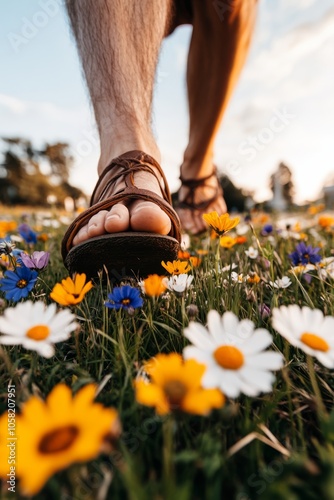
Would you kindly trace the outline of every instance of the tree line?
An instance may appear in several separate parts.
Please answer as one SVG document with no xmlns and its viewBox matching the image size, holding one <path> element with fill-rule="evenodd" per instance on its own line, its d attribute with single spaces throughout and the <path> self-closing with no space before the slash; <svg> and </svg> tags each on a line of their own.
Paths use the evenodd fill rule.
<svg viewBox="0 0 334 500">
<path fill-rule="evenodd" d="M 17 204 L 39 206 L 46 206 L 51 199 L 58 205 L 63 205 L 65 198 L 69 196 L 76 200 L 84 195 L 82 191 L 69 183 L 70 170 L 73 164 L 73 157 L 71 156 L 69 144 L 61 142 L 47 143 L 40 149 L 35 147 L 30 140 L 17 137 L 3 137 L 0 141 L 2 157 L 0 164 L 0 203 L 8 205 Z"/>
</svg>

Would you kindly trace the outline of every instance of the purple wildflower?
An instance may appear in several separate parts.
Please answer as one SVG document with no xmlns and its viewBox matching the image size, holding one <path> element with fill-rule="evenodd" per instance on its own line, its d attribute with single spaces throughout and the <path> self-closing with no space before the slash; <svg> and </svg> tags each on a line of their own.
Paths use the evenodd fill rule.
<svg viewBox="0 0 334 500">
<path fill-rule="evenodd" d="M 258 306 L 260 316 L 264 319 L 270 316 L 271 312 L 271 311 L 270 307 L 263 303 Z"/>
<path fill-rule="evenodd" d="M 319 247 L 306 246 L 303 241 L 296 246 L 295 251 L 288 255 L 293 262 L 294 266 L 312 264 L 316 264 L 320 262 L 322 258 L 318 253 L 320 249 Z"/>
<path fill-rule="evenodd" d="M 30 269 L 41 270 L 45 269 L 47 266 L 49 262 L 50 257 L 50 253 L 49 252 L 41 251 L 34 251 L 31 256 L 23 252 L 21 253 L 20 257 L 22 261 L 23 264 Z"/>
</svg>

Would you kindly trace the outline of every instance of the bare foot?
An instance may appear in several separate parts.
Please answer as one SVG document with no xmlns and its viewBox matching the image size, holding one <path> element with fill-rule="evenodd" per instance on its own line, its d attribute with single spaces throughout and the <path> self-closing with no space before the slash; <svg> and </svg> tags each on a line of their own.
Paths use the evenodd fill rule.
<svg viewBox="0 0 334 500">
<path fill-rule="evenodd" d="M 193 234 L 199 234 L 208 228 L 201 215 L 212 211 L 216 211 L 220 214 L 226 213 L 227 209 L 225 201 L 221 193 L 210 203 L 210 204 L 203 209 L 179 208 L 178 207 L 177 212 L 181 221 L 181 225 L 184 230 Z M 194 189 L 185 185 L 182 185 L 179 191 L 179 202 L 185 201 L 191 190 L 194 194 L 194 205 L 210 199 L 215 195 L 219 182 L 215 175 L 205 180 L 205 185 L 199 186 Z M 188 178 L 196 179 L 196 175 Z M 187 179 L 186 174 L 183 178 Z M 203 175 L 198 177 L 202 179 Z"/>
<path fill-rule="evenodd" d="M 108 233 L 123 232 L 131 230 L 135 231 L 149 232 L 166 235 L 171 231 L 171 223 L 170 219 L 166 213 L 154 203 L 138 199 L 133 201 L 128 206 L 125 202 L 114 205 L 109 211 L 103 210 L 91 217 L 87 225 L 83 226 L 78 232 L 73 240 L 73 246 L 83 242 L 93 237 Z M 145 171 L 139 171 L 134 174 L 134 181 L 136 186 L 150 191 L 162 198 L 161 186 L 155 176 L 149 172 Z M 115 193 L 120 191 L 126 184 L 122 181 L 116 183 L 112 190 L 108 192 L 108 197 Z M 156 169 L 155 172 L 160 180 L 160 175 Z"/>
</svg>

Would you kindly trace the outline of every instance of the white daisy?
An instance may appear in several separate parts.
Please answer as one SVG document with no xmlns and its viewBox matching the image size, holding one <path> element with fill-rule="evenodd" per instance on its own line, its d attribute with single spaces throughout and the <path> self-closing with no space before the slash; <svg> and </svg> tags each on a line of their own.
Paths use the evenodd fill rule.
<svg viewBox="0 0 334 500">
<path fill-rule="evenodd" d="M 237 235 L 241 236 L 246 234 L 250 229 L 250 228 L 249 224 L 243 223 L 239 223 L 237 227 L 235 228 Z"/>
<path fill-rule="evenodd" d="M 292 283 L 289 277 L 288 276 L 284 276 L 281 278 L 277 278 L 274 282 L 270 281 L 269 283 L 273 288 L 280 289 L 284 289 L 290 286 Z"/>
<path fill-rule="evenodd" d="M 318 274 L 320 278 L 320 279 L 325 280 L 329 277 L 333 279 L 334 279 L 334 257 L 328 257 L 323 259 L 322 260 L 318 266 Z"/>
<path fill-rule="evenodd" d="M 243 273 L 239 274 L 237 272 L 233 271 L 232 273 L 231 271 L 231 279 L 233 283 L 241 283 L 246 282 L 249 276 L 244 276 Z"/>
<path fill-rule="evenodd" d="M 53 343 L 64 341 L 68 339 L 71 332 L 77 328 L 78 324 L 75 320 L 77 317 L 68 310 L 62 310 L 57 312 L 55 303 L 47 306 L 41 301 L 36 302 L 28 301 L 23 303 L 19 303 L 16 307 L 7 308 L 0 320 L 0 338 L 0 344 L 15 345 L 21 344 L 24 348 L 37 351 L 41 355 L 48 358 L 54 355 L 54 348 Z"/>
<path fill-rule="evenodd" d="M 184 274 L 180 274 L 178 275 L 174 275 L 168 278 L 167 277 L 163 280 L 168 289 L 175 292 L 179 293 L 183 293 L 184 291 L 190 287 L 193 280 L 193 276 L 192 275 Z"/>
<path fill-rule="evenodd" d="M 190 244 L 190 237 L 187 233 L 183 233 L 181 236 L 181 242 L 180 246 L 182 250 L 185 250 L 189 248 Z"/>
<path fill-rule="evenodd" d="M 208 329 L 196 322 L 190 322 L 189 326 L 184 330 L 184 335 L 194 344 L 185 348 L 183 352 L 185 359 L 195 359 L 207 367 L 202 379 L 202 385 L 206 388 L 219 388 L 226 396 L 234 398 L 243 393 L 249 396 L 255 396 L 262 392 L 269 392 L 276 378 L 269 370 L 277 370 L 283 366 L 283 355 L 272 351 L 263 352 L 272 342 L 272 337 L 266 329 L 254 329 L 254 323 L 249 320 L 239 321 L 235 314 L 231 312 L 225 312 L 221 318 L 217 311 L 212 310 L 208 314 Z"/>
<path fill-rule="evenodd" d="M 232 264 L 225 266 L 219 270 L 221 271 L 219 272 L 223 272 L 221 273 L 232 271 L 232 270 L 237 268 L 237 264 L 233 263 Z"/>
<path fill-rule="evenodd" d="M 273 309 L 272 320 L 273 328 L 290 342 L 292 345 L 301 349 L 306 353 L 317 358 L 323 365 L 329 368 L 334 368 L 334 317 L 330 316 L 325 316 L 321 310 L 317 309 L 312 309 L 306 306 L 301 308 L 296 304 Z"/>
<path fill-rule="evenodd" d="M 295 266 L 291 268 L 291 272 L 292 272 L 298 275 L 299 274 L 305 274 L 309 272 L 310 271 L 316 270 L 318 268 L 314 265 L 309 263 L 310 264 Z"/>
<path fill-rule="evenodd" d="M 252 259 L 256 259 L 257 258 L 259 253 L 257 249 L 252 246 L 251 246 L 247 249 L 249 250 L 245 250 L 245 254 L 250 258 Z"/>
</svg>

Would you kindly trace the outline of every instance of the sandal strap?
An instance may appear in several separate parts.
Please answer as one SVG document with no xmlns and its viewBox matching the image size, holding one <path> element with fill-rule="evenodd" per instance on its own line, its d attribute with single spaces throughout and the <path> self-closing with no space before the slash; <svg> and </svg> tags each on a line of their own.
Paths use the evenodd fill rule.
<svg viewBox="0 0 334 500">
<path fill-rule="evenodd" d="M 172 203 L 171 194 L 168 187 L 168 183 L 164 173 L 159 164 L 153 157 L 139 150 L 133 150 L 116 157 L 104 170 L 100 176 L 92 195 L 90 205 L 91 206 L 106 198 L 108 190 L 118 181 L 123 178 L 127 188 L 137 190 L 141 190 L 134 184 L 134 173 L 140 171 L 146 171 L 153 175 L 157 179 L 161 189 L 164 200 L 171 204 Z M 163 181 L 163 186 L 161 185 L 161 181 L 152 167 L 154 167 L 159 173 Z M 110 174 L 113 169 L 118 169 L 115 174 L 110 176 Z M 119 194 L 116 191 L 112 196 Z M 108 175 L 108 181 L 104 180 Z M 118 192 L 121 192 L 125 189 L 123 188 Z"/>
<path fill-rule="evenodd" d="M 115 204 L 132 199 L 138 199 L 155 203 L 158 206 L 167 214 L 171 221 L 171 230 L 168 235 L 174 238 L 179 242 L 181 241 L 181 227 L 179 218 L 171 204 L 171 197 L 166 178 L 160 166 L 153 158 L 141 151 L 136 150 L 124 154 L 112 161 L 102 173 L 93 192 L 89 208 L 78 216 L 72 223 L 67 230 L 62 241 L 62 255 L 64 260 L 72 246 L 74 237 L 78 232 L 90 219 L 94 215 L 103 210 L 110 210 Z M 164 185 L 162 189 L 163 198 L 148 190 L 136 187 L 134 183 L 134 173 L 138 171 L 147 171 L 151 173 L 160 181 L 153 169 L 151 165 L 155 167 L 161 175 L 163 179 Z M 107 191 L 122 175 L 125 180 L 126 187 L 114 194 L 107 196 Z M 111 172 L 114 167 L 122 167 L 120 171 L 113 175 L 103 185 L 103 181 L 107 174 Z"/>
<path fill-rule="evenodd" d="M 179 177 L 183 186 L 184 186 L 190 189 L 183 201 L 178 203 L 178 207 L 193 210 L 204 210 L 208 208 L 210 204 L 214 202 L 218 197 L 222 195 L 222 189 L 219 180 L 217 176 L 217 170 L 215 167 L 212 173 L 204 177 L 197 179 L 185 179 L 181 176 Z M 200 202 L 195 203 L 195 195 L 196 189 L 202 187 L 208 187 L 214 191 L 213 195 L 209 198 Z M 217 181 L 217 186 L 207 186 L 206 181 L 212 177 L 216 177 Z"/>
<path fill-rule="evenodd" d="M 182 185 L 186 186 L 187 187 L 195 189 L 196 188 L 205 185 L 206 181 L 212 177 L 217 176 L 217 173 L 215 168 L 214 171 L 210 174 L 204 177 L 197 179 L 184 179 L 184 178 L 181 174 L 179 178 L 181 181 Z"/>
</svg>

